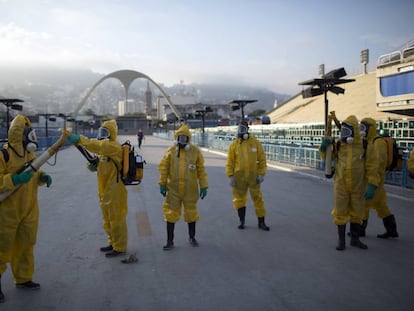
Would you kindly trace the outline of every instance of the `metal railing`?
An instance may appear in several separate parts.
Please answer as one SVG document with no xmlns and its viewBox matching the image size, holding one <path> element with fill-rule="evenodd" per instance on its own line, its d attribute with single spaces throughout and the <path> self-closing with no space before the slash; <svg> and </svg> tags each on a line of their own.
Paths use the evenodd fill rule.
<svg viewBox="0 0 414 311">
<path fill-rule="evenodd" d="M 318 149 L 319 143 L 312 146 L 308 146 L 309 142 L 305 145 L 297 141 L 291 144 L 286 144 L 286 141 L 281 142 L 277 139 L 263 141 L 262 143 L 268 160 L 298 166 L 308 167 L 318 170 L 325 170 L 325 163 L 320 157 Z M 233 135 L 217 135 L 209 133 L 192 133 L 192 140 L 193 143 L 203 147 L 223 152 L 227 152 L 229 146 L 235 138 Z M 407 168 L 407 160 L 411 151 L 411 148 L 404 148 L 403 165 L 401 170 L 395 171 L 387 171 L 385 183 L 407 188 L 414 188 L 414 180 L 410 178 Z M 164 132 L 154 133 L 155 136 L 171 140 L 173 139 L 173 134 Z"/>
</svg>

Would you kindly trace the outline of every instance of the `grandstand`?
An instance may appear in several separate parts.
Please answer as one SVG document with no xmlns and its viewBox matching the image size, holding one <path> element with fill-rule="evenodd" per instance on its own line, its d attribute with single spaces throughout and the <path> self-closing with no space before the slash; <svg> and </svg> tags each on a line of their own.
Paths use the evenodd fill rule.
<svg viewBox="0 0 414 311">
<path fill-rule="evenodd" d="M 355 82 L 344 84 L 339 86 L 345 89 L 345 94 L 336 95 L 328 92 L 329 111 L 335 111 L 337 116 L 340 120 L 344 119 L 351 114 L 354 114 L 359 120 L 367 116 L 379 121 L 395 120 L 402 119 L 401 115 L 388 112 L 377 111 L 376 102 L 376 72 L 364 74 L 350 78 L 355 79 Z M 324 94 L 309 98 L 305 98 L 299 93 L 284 104 L 268 113 L 272 123 L 284 124 L 287 123 L 324 123 Z"/>
<path fill-rule="evenodd" d="M 397 141 L 398 146 L 414 148 L 414 108 L 410 106 L 414 102 L 413 81 L 409 80 L 414 78 L 414 58 L 413 47 L 408 47 L 400 53 L 389 53 L 398 56 L 402 59 L 397 60 L 393 57 L 388 57 L 392 61 L 388 63 L 383 60 L 388 58 L 387 55 L 380 56 L 376 72 L 366 73 L 352 77 L 355 81 L 351 83 L 337 84 L 346 91 L 339 95 L 328 92 L 328 111 L 334 111 L 340 121 L 353 114 L 360 120 L 366 117 L 370 117 L 377 120 L 377 130 L 383 130 Z M 272 123 L 268 125 L 252 125 L 250 131 L 256 135 L 262 140 L 270 142 L 309 145 L 319 144 L 324 134 L 325 104 L 324 94 L 305 99 L 300 92 L 283 104 L 277 107 L 267 114 Z M 234 135 L 235 127 L 222 127 L 211 130 L 223 134 Z M 397 104 L 388 104 L 386 108 L 380 104 L 386 102 Z M 335 137 L 339 134 L 334 125 L 333 127 Z M 405 100 L 406 105 L 401 109 L 401 103 Z M 394 95 L 385 97 L 386 92 Z"/>
<path fill-rule="evenodd" d="M 345 89 L 345 94 L 337 95 L 328 92 L 329 111 L 335 111 L 339 120 L 343 120 L 352 113 L 359 119 L 366 117 L 370 117 L 377 120 L 377 128 L 386 130 L 388 134 L 396 139 L 398 145 L 402 147 L 414 147 L 414 118 L 400 114 L 382 111 L 378 111 L 376 101 L 377 77 L 376 72 L 370 73 L 352 77 L 356 82 L 344 84 L 339 86 Z M 310 98 L 303 98 L 301 93 L 293 97 L 284 104 L 268 113 L 272 123 L 268 125 L 252 125 L 250 131 L 263 140 L 268 141 L 309 145 L 319 144 L 324 134 L 324 94 Z M 234 133 L 236 129 L 231 127 L 220 127 L 211 129 L 209 132 L 218 131 L 225 133 Z M 337 129 L 333 126 L 335 136 L 339 135 Z"/>
</svg>

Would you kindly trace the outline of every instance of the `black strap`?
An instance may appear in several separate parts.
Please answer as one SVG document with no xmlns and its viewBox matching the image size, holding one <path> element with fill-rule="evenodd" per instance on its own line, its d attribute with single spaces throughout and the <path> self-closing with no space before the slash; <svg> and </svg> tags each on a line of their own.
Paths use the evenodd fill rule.
<svg viewBox="0 0 414 311">
<path fill-rule="evenodd" d="M 6 163 L 9 161 L 9 154 L 7 150 L 5 149 L 1 149 L 1 151 L 3 154 L 4 159 Z"/>
</svg>

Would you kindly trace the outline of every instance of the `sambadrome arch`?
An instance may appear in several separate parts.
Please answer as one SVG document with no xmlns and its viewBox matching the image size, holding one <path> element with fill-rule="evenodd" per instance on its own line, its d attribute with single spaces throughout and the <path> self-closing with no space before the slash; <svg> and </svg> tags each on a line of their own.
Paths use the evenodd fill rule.
<svg viewBox="0 0 414 311">
<path fill-rule="evenodd" d="M 148 76 L 142 73 L 136 71 L 130 70 L 120 70 L 111 73 L 105 76 L 95 83 L 94 85 L 88 92 L 78 105 L 74 112 L 74 116 L 78 116 L 77 115 L 91 94 L 95 89 L 98 86 L 105 80 L 109 78 L 114 78 L 119 80 L 123 84 L 125 92 L 125 98 L 127 103 L 129 88 L 133 81 L 139 78 L 143 78 L 146 79 L 156 86 L 162 94 L 166 100 L 168 104 L 178 119 L 181 119 L 181 116 L 179 112 L 171 101 L 169 97 L 159 85 Z"/>
</svg>

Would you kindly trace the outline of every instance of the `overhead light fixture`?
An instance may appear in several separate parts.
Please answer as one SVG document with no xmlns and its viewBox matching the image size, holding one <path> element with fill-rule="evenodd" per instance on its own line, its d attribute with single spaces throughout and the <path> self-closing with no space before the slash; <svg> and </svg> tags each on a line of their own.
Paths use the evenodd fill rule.
<svg viewBox="0 0 414 311">
<path fill-rule="evenodd" d="M 346 72 L 344 68 L 342 68 L 344 67 L 333 70 L 329 72 L 324 75 L 323 76 L 324 79 L 328 79 L 337 80 L 345 76 L 346 76 Z"/>
<path fill-rule="evenodd" d="M 316 96 L 320 95 L 324 93 L 324 90 L 321 88 L 310 87 L 305 89 L 302 92 L 302 96 L 303 98 L 307 98 Z"/>
<path fill-rule="evenodd" d="M 328 89 L 332 92 L 338 95 L 339 94 L 344 94 L 345 91 L 346 90 L 340 87 L 334 86 L 332 86 Z"/>
</svg>

